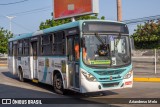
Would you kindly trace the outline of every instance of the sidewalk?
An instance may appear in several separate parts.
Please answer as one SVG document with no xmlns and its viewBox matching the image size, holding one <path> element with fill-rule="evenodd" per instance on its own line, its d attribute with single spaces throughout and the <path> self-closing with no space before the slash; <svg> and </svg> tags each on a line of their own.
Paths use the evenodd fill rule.
<svg viewBox="0 0 160 107">
<path fill-rule="evenodd" d="M 0 57 L 0 67 L 8 67 L 7 60 L 7 58 L 5 57 Z"/>
<path fill-rule="evenodd" d="M 133 74 L 134 72 L 134 81 L 139 82 L 160 82 L 160 71 L 158 68 L 156 74 L 155 71 L 153 69 L 149 69 L 139 68 L 138 69 L 134 69 Z"/>
<path fill-rule="evenodd" d="M 154 51 L 149 53 L 151 54 L 152 52 L 152 55 L 153 56 L 147 56 L 143 55 L 144 53 L 142 52 L 138 52 L 140 53 L 136 55 L 138 55 L 137 58 L 132 57 L 133 71 L 134 77 L 134 81 L 139 82 L 160 82 L 160 58 L 157 57 L 156 64 L 155 62 L 154 53 Z M 146 50 L 145 54 L 147 52 Z M 155 68 L 155 67 L 156 67 L 156 71 Z M 157 54 L 158 55 L 158 51 Z M 155 65 L 155 64 L 157 65 L 155 66 Z"/>
<path fill-rule="evenodd" d="M 144 77 L 146 78 L 142 77 L 134 77 L 133 81 L 134 80 L 136 82 L 160 82 L 160 78 L 156 78 L 150 77 L 151 78 Z"/>
<path fill-rule="evenodd" d="M 8 65 L 6 64 L 0 64 L 0 67 L 8 67 Z"/>
</svg>

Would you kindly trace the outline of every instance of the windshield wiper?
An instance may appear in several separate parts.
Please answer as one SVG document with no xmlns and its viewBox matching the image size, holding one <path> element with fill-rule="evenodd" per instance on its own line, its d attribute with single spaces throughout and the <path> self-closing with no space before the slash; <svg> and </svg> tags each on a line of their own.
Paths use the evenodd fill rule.
<svg viewBox="0 0 160 107">
<path fill-rule="evenodd" d="M 104 42 L 100 36 L 99 37 L 98 33 L 95 33 L 96 38 L 104 45 L 106 45 L 106 43 L 104 43 Z"/>
<path fill-rule="evenodd" d="M 121 37 L 122 36 L 120 32 L 118 38 L 117 36 L 118 41 L 116 41 L 115 47 L 117 47 L 121 38 Z"/>
</svg>

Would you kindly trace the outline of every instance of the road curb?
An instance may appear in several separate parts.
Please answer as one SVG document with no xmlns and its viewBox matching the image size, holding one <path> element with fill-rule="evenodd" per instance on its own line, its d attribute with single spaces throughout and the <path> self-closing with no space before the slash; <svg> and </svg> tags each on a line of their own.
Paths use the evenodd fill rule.
<svg viewBox="0 0 160 107">
<path fill-rule="evenodd" d="M 7 67 L 9 65 L 7 64 L 0 64 L 0 67 Z"/>
<path fill-rule="evenodd" d="M 160 82 L 160 78 L 145 78 L 137 77 L 133 79 L 135 82 Z"/>
</svg>

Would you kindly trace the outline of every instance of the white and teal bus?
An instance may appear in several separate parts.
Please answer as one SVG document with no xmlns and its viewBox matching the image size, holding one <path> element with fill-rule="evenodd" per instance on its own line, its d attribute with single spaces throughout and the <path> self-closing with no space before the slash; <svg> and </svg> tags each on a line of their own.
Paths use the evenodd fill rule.
<svg viewBox="0 0 160 107">
<path fill-rule="evenodd" d="M 129 32 L 126 24 L 118 22 L 108 21 L 81 20 L 50 28 L 38 31 L 31 33 L 15 36 L 9 40 L 8 49 L 9 47 L 8 63 L 9 71 L 15 75 L 18 75 L 20 81 L 24 81 L 24 79 L 29 79 L 38 82 L 47 84 L 52 85 L 54 90 L 58 93 L 63 94 L 65 90 L 71 90 L 82 93 L 103 91 L 117 89 L 127 88 L 131 88 L 133 84 L 133 74 L 131 60 L 131 52 L 130 45 Z"/>
</svg>

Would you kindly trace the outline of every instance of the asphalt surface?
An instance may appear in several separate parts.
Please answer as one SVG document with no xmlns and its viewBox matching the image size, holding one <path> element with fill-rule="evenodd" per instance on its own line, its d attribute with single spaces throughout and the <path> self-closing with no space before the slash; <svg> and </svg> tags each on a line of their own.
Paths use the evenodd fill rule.
<svg viewBox="0 0 160 107">
<path fill-rule="evenodd" d="M 65 95 L 59 95 L 55 93 L 54 92 L 52 86 L 47 85 L 39 83 L 40 84 L 32 83 L 31 81 L 23 82 L 19 82 L 18 78 L 15 76 L 14 76 L 8 72 L 8 69 L 4 68 L 0 68 L 0 98 L 54 98 L 62 101 L 63 102 L 65 100 L 70 102 L 71 103 L 69 104 L 64 104 L 44 105 L 40 105 L 40 107 L 46 107 L 50 106 L 59 107 L 104 107 L 110 107 L 114 106 L 119 107 L 119 106 L 128 107 L 132 107 L 136 106 L 141 107 L 159 107 L 160 105 L 144 104 L 135 104 L 137 105 L 129 104 L 105 104 L 108 99 L 115 98 L 160 98 L 160 83 L 156 83 L 138 82 L 134 82 L 133 88 L 128 89 L 124 89 L 114 90 L 102 92 L 93 93 L 83 94 L 77 93 L 70 91 Z M 39 107 L 39 105 L 29 105 L 29 107 L 35 107 L 35 106 Z M 12 105 L 12 107 L 17 107 L 17 105 Z M 24 107 L 28 105 L 18 105 Z M 8 107 L 9 107 L 9 105 L 5 105 Z M 2 107 L 2 105 L 0 105 L 0 107 Z M 70 104 L 72 103 L 73 101 L 73 104 Z"/>
</svg>

